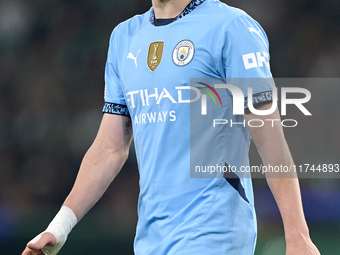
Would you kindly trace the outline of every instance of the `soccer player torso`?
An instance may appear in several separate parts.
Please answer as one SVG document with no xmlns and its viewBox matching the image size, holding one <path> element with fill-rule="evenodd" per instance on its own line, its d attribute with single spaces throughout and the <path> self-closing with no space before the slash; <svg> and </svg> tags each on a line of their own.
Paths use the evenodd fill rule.
<svg viewBox="0 0 340 255">
<path fill-rule="evenodd" d="M 249 254 L 253 252 L 256 233 L 256 223 L 253 206 L 252 188 L 250 180 L 244 179 L 238 180 L 243 189 L 243 193 L 223 178 L 190 178 L 190 167 L 194 152 L 197 148 L 211 146 L 206 157 L 200 157 L 202 161 L 208 164 L 248 165 L 249 134 L 245 128 L 231 129 L 221 127 L 212 134 L 205 136 L 200 132 L 213 123 L 203 120 L 197 121 L 191 120 L 198 112 L 193 113 L 192 102 L 201 103 L 201 94 L 208 94 L 208 115 L 218 119 L 232 119 L 232 98 L 228 90 L 220 90 L 215 94 L 211 88 L 213 84 L 202 85 L 191 81 L 191 78 L 212 78 L 218 83 L 225 83 L 226 78 L 270 77 L 268 49 L 265 34 L 256 22 L 243 12 L 213 0 L 197 0 L 191 2 L 177 20 L 167 25 L 155 26 L 153 10 L 122 23 L 115 29 L 111 37 L 106 70 L 106 91 L 104 112 L 117 114 L 130 115 L 133 126 L 134 140 L 140 175 L 140 193 L 138 209 L 139 219 L 135 241 L 135 254 L 224 254 L 229 251 L 235 254 Z M 255 93 L 271 90 L 268 86 L 255 88 Z M 246 36 L 241 40 L 237 40 L 239 27 L 246 31 L 240 32 Z M 196 134 L 192 126 L 200 126 Z M 247 43 L 247 37 L 255 41 Z M 216 101 L 220 103 L 220 107 L 215 107 Z"/>
</svg>

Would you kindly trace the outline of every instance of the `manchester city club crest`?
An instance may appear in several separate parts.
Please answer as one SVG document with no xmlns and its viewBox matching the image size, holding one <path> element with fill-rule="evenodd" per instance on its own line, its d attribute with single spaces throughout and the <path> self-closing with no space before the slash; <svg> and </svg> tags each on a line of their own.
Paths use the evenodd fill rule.
<svg viewBox="0 0 340 255">
<path fill-rule="evenodd" d="M 191 41 L 187 40 L 184 40 L 179 43 L 176 46 L 173 52 L 173 60 L 176 65 L 181 66 L 188 65 L 186 64 L 190 63 L 194 56 L 195 48 L 194 50 L 194 45 Z"/>
</svg>

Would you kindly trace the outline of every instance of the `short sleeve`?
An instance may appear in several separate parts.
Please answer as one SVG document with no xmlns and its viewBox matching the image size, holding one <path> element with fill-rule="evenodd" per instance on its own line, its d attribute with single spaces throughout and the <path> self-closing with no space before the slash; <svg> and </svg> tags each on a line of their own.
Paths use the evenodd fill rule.
<svg viewBox="0 0 340 255">
<path fill-rule="evenodd" d="M 107 60 L 105 70 L 105 93 L 104 97 L 105 103 L 103 109 L 103 113 L 115 114 L 128 116 L 129 114 L 124 95 L 121 85 L 120 80 L 117 63 L 118 41 L 119 43 L 117 28 L 115 28 L 111 35 L 108 52 Z"/>
<path fill-rule="evenodd" d="M 257 22 L 247 15 L 243 15 L 233 20 L 225 29 L 225 37 L 223 51 L 223 71 L 224 71 L 227 83 L 235 85 L 241 89 L 246 98 L 248 94 L 248 88 L 252 87 L 253 101 L 254 105 L 272 101 L 272 91 L 274 86 L 274 83 L 270 69 L 269 45 L 267 37 L 263 29 Z"/>
</svg>

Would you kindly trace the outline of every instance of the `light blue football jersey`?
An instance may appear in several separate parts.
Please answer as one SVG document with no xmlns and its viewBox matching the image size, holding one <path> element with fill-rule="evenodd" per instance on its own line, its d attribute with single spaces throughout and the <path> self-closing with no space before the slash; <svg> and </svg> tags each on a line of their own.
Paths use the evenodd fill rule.
<svg viewBox="0 0 340 255">
<path fill-rule="evenodd" d="M 142 15 L 138 15 L 118 25 L 114 30 L 111 36 L 105 75 L 106 82 L 104 113 L 126 115 L 132 118 L 134 140 L 140 176 L 140 192 L 138 206 L 138 221 L 134 246 L 135 255 L 164 255 L 168 254 L 185 255 L 222 255 L 248 255 L 254 253 L 256 237 L 256 221 L 251 180 L 247 178 L 192 178 L 190 171 L 195 155 L 209 155 L 197 157 L 200 165 L 217 165 L 247 166 L 250 137 L 246 127 L 231 128 L 226 126 L 217 128 L 208 134 L 200 131 L 212 127 L 211 118 L 241 120 L 243 116 L 234 116 L 232 110 L 232 97 L 230 91 L 219 89 L 216 97 L 212 84 L 200 85 L 195 89 L 190 78 L 216 79 L 222 83 L 234 78 L 270 78 L 268 39 L 258 23 L 241 10 L 226 5 L 216 0 L 193 0 L 179 16 L 169 24 L 156 27 L 153 9 Z M 258 82 L 253 88 L 254 102 L 270 101 L 271 84 Z M 193 102 L 200 107 L 202 94 L 207 94 L 209 122 L 192 108 Z M 247 86 L 240 83 L 239 88 L 247 95 Z M 199 115 L 199 121 L 191 117 Z"/>
</svg>

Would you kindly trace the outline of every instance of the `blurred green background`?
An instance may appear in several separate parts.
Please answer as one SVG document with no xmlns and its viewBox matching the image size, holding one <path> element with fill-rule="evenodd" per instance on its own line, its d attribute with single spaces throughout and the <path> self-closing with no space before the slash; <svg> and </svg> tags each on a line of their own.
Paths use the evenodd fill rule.
<svg viewBox="0 0 340 255">
<path fill-rule="evenodd" d="M 95 136 L 102 114 L 104 83 L 103 79 L 108 43 L 111 31 L 118 24 L 136 14 L 145 12 L 151 7 L 150 0 L 0 0 L 0 255 L 19 255 L 29 240 L 46 228 L 72 187 L 82 158 Z M 225 3 L 242 8 L 258 21 L 267 32 L 270 43 L 272 72 L 275 77 L 340 77 L 340 5 L 338 0 L 278 0 L 274 1 L 256 0 L 230 0 Z M 129 160 L 122 171 L 99 202 L 73 231 L 60 254 L 111 254 L 128 255 L 133 254 L 132 247 L 137 217 L 136 208 L 138 192 L 138 172 L 132 148 Z M 312 237 L 323 255 L 340 254 L 340 180 L 334 179 L 302 179 L 301 184 L 305 210 Z M 264 180 L 258 179 L 253 181 L 259 225 L 257 255 L 284 255 L 284 244 L 282 223 L 276 205 Z M 316 146 L 325 153 L 332 152 L 332 162 L 321 163 L 340 163 L 339 132 L 328 132 L 316 124 L 303 133 L 314 134 L 310 136 L 287 130 L 287 139 L 296 162 L 308 163 L 309 159 L 319 158 L 315 151 Z M 340 130 L 339 116 L 328 116 L 332 130 Z M 252 147 L 251 158 L 253 163 L 259 162 L 258 156 Z M 339 103 L 334 99 L 336 110 Z M 309 145 L 301 148 L 301 143 Z"/>
</svg>

